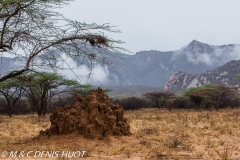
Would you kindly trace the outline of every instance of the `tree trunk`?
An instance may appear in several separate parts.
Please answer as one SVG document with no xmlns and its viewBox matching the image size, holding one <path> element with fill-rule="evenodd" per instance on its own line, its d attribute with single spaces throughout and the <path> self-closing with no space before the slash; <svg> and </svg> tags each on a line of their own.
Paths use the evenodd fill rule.
<svg viewBox="0 0 240 160">
<path fill-rule="evenodd" d="M 38 122 L 42 121 L 41 120 L 41 112 L 39 108 L 37 115 L 38 113 Z"/>
<path fill-rule="evenodd" d="M 12 115 L 11 111 L 8 110 L 8 116 L 11 117 L 12 117 Z"/>
<path fill-rule="evenodd" d="M 160 109 L 162 108 L 159 107 L 159 103 L 156 101 L 155 100 L 156 107 Z"/>
<path fill-rule="evenodd" d="M 7 113 L 10 118 L 12 116 L 13 108 L 13 107 L 11 103 L 10 99 L 6 98 L 7 102 L 7 106 L 8 108 L 7 109 L 8 113 Z"/>
</svg>

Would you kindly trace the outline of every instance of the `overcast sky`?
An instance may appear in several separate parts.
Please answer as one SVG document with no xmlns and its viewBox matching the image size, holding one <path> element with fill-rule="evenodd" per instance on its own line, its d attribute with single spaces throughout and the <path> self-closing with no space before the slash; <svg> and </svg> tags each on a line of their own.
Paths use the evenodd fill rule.
<svg viewBox="0 0 240 160">
<path fill-rule="evenodd" d="M 87 23 L 92 23 L 94 22 L 99 24 L 108 23 L 119 26 L 117 27 L 123 32 L 121 33 L 108 34 L 112 38 L 124 41 L 126 43 L 121 46 L 135 53 L 144 50 L 153 50 L 166 51 L 177 50 L 188 44 L 194 39 L 206 43 L 214 45 L 233 44 L 240 44 L 240 0 L 76 0 L 59 11 L 72 20 L 84 21 Z"/>
</svg>

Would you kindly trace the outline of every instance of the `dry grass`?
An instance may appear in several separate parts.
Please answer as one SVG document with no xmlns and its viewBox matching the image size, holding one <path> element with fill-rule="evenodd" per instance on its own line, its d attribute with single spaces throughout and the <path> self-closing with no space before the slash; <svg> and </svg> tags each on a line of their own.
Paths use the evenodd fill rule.
<svg viewBox="0 0 240 160">
<path fill-rule="evenodd" d="M 38 136 L 40 131 L 43 130 L 44 130 L 50 127 L 49 116 L 47 116 L 43 119 L 41 119 L 41 122 L 38 122 L 37 115 L 21 115 L 10 117 L 6 116 L 2 116 L 0 115 L 1 122 L 0 125 L 0 144 L 6 144 L 17 143 L 21 143 L 21 142 L 29 139 L 30 138 Z"/>
<path fill-rule="evenodd" d="M 208 111 L 180 110 L 173 110 L 144 109 L 136 111 L 126 111 L 125 115 L 131 127 L 132 136 L 126 137 L 109 137 L 103 140 L 88 140 L 75 133 L 68 135 L 59 135 L 47 137 L 37 137 L 40 131 L 50 127 L 49 117 L 37 123 L 37 116 L 34 115 L 14 116 L 10 118 L 6 116 L 1 116 L 0 131 L 0 152 L 13 150 L 22 151 L 20 150 L 29 151 L 31 150 L 36 151 L 54 151 L 58 150 L 63 151 L 69 151 L 86 150 L 85 158 L 90 159 L 172 159 L 176 160 L 181 159 L 217 159 L 221 160 L 240 159 L 240 109 L 226 109 L 218 111 Z M 58 157 L 57 159 L 65 159 Z"/>
</svg>

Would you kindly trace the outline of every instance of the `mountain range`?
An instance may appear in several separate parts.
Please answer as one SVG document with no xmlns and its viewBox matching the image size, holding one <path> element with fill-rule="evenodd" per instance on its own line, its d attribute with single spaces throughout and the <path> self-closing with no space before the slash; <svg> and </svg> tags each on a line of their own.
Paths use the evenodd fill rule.
<svg viewBox="0 0 240 160">
<path fill-rule="evenodd" d="M 123 53 L 120 54 L 120 58 L 115 56 L 109 56 L 107 57 L 111 63 L 106 66 L 104 65 L 100 67 L 104 68 L 105 79 L 100 81 L 92 79 L 89 81 L 92 85 L 99 86 L 132 86 L 165 87 L 165 89 L 173 90 L 175 91 L 184 88 L 209 82 L 214 83 L 218 83 L 222 82 L 221 78 L 233 76 L 232 71 L 228 71 L 232 68 L 231 65 L 240 66 L 239 61 L 231 61 L 240 59 L 240 45 L 236 44 L 220 45 L 222 46 L 211 45 L 194 40 L 179 50 L 163 52 L 154 50 L 137 52 L 135 55 L 131 55 Z M 22 56 L 13 58 L 2 57 L 1 60 L 0 67 L 1 75 L 4 75 L 12 70 L 21 69 L 24 65 Z M 203 77 L 211 74 L 220 76 L 219 81 L 213 81 L 208 77 L 205 81 Z M 226 83 L 237 84 L 230 79 L 228 79 Z M 239 72 L 236 68 L 235 72 Z M 212 70 L 216 68 L 218 70 Z M 179 82 L 175 85 L 178 80 Z"/>
<path fill-rule="evenodd" d="M 108 85 L 141 86 L 164 86 L 169 79 L 171 75 L 176 72 L 180 71 L 191 74 L 201 74 L 207 71 L 218 67 L 232 60 L 236 60 L 240 59 L 240 45 L 234 44 L 225 45 L 219 46 L 214 46 L 194 40 L 187 45 L 179 50 L 166 52 L 156 51 L 155 50 L 138 52 L 134 55 L 128 55 L 124 54 L 122 59 L 118 59 L 110 57 L 112 64 L 108 66 L 108 80 L 106 81 Z"/>
</svg>

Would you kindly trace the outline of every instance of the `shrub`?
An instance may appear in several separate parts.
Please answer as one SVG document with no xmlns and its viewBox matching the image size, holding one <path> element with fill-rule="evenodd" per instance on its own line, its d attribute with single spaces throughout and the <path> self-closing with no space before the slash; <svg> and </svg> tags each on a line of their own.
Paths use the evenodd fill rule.
<svg viewBox="0 0 240 160">
<path fill-rule="evenodd" d="M 126 110 L 132 110 L 144 108 L 148 108 L 148 107 L 152 106 L 151 102 L 150 102 L 143 98 L 135 97 L 127 97 L 129 98 L 119 99 L 111 99 L 112 104 L 113 103 L 117 103 L 123 107 L 125 111 Z"/>
</svg>

